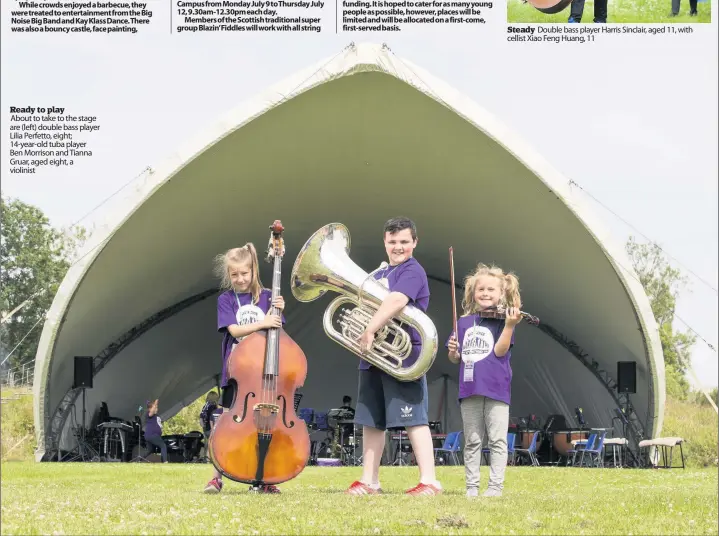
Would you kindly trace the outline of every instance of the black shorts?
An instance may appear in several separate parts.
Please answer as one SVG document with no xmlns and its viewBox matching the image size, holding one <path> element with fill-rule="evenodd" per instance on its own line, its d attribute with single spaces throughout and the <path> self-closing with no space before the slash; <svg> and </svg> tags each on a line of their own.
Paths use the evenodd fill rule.
<svg viewBox="0 0 719 536">
<path fill-rule="evenodd" d="M 358 425 L 368 426 L 382 430 L 389 428 L 400 428 L 424 425 L 428 425 L 428 394 L 426 377 L 424 376 L 418 380 L 409 382 L 401 381 L 372 366 L 369 370 L 359 370 L 359 392 L 354 421 Z"/>
</svg>

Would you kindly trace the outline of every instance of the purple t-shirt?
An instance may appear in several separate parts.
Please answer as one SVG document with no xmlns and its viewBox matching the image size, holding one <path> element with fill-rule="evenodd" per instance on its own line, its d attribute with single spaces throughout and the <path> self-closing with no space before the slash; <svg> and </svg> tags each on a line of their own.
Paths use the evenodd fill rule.
<svg viewBox="0 0 719 536">
<path fill-rule="evenodd" d="M 505 320 L 481 318 L 476 314 L 460 317 L 457 322 L 459 349 L 461 360 L 459 367 L 459 399 L 475 396 L 483 396 L 510 404 L 512 371 L 510 363 L 511 357 L 511 350 L 514 344 L 514 333 L 513 331 L 509 349 L 503 357 L 497 357 L 494 352 L 494 348 L 505 326 Z M 450 343 L 448 337 L 446 347 Z"/>
<path fill-rule="evenodd" d="M 153 437 L 157 437 L 162 435 L 161 421 L 160 416 L 156 414 L 147 418 L 145 426 L 145 432 L 144 434 L 146 438 Z"/>
<path fill-rule="evenodd" d="M 223 333 L 222 348 L 222 357 L 223 361 L 221 386 L 226 387 L 226 370 L 227 360 L 233 348 L 239 341 L 230 334 L 227 328 L 231 325 L 246 325 L 262 321 L 271 307 L 271 290 L 263 289 L 260 294 L 257 304 L 252 304 L 252 293 L 237 293 L 230 290 L 223 293 L 218 297 L 217 309 L 218 313 L 218 332 Z M 282 314 L 282 322 L 285 323 L 285 318 Z"/>
<path fill-rule="evenodd" d="M 411 258 L 399 265 L 394 266 L 390 265 L 374 274 L 374 278 L 379 281 L 386 279 L 390 292 L 400 292 L 409 298 L 408 304 L 426 312 L 429 302 L 430 295 L 426 272 L 415 258 Z M 417 330 L 408 326 L 404 326 L 410 337 L 413 347 L 409 357 L 404 361 L 403 366 L 408 367 L 415 363 L 421 350 L 421 338 Z M 363 370 L 368 370 L 372 364 L 361 358 L 359 368 Z"/>
</svg>

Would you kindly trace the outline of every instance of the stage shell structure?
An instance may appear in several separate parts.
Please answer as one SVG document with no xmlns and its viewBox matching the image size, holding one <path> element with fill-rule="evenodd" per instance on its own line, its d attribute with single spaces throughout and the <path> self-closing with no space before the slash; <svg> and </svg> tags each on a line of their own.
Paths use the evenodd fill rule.
<svg viewBox="0 0 719 536">
<path fill-rule="evenodd" d="M 160 415 L 164 421 L 217 384 L 221 363 L 215 304 L 219 291 L 212 260 L 217 254 L 252 240 L 260 252 L 266 248 L 271 222 L 280 218 L 286 228 L 282 288 L 286 303 L 286 330 L 305 351 L 309 370 L 301 406 L 323 411 L 340 406 L 345 393 L 356 399 L 358 358 L 331 341 L 322 330 L 323 311 L 336 294 L 303 304 L 293 299 L 288 282 L 294 260 L 306 240 L 325 223 L 345 223 L 351 234 L 351 259 L 369 273 L 385 259 L 381 230 L 386 219 L 405 214 L 417 223 L 419 240 L 415 255 L 427 271 L 432 292 L 428 312 L 439 332 L 439 353 L 427 376 L 430 387 L 430 420 L 442 421 L 445 432 L 462 429 L 457 399 L 458 367 L 448 361 L 445 346 L 452 322 L 448 247 L 453 246 L 457 284 L 481 261 L 513 270 L 519 277 L 524 309 L 541 318 L 540 326 L 518 325 L 512 356 L 512 417 L 562 415 L 575 428 L 575 408 L 581 406 L 587 426 L 622 429 L 614 409 L 630 405 L 628 440 L 655 437 L 661 432 L 665 391 L 663 356 L 650 304 L 621 245 L 615 243 L 565 177 L 484 109 L 420 67 L 394 54 L 386 45 L 351 44 L 337 54 L 310 66 L 245 102 L 134 182 L 106 211 L 79 258 L 64 278 L 46 319 L 37 353 L 34 389 L 37 460 L 53 460 L 76 445 L 73 430 L 82 420 L 81 391 L 73 388 L 74 356 L 94 356 L 93 387 L 85 390 L 87 426 L 105 401 L 111 416 L 131 421 L 148 399 L 160 398 Z M 624 395 L 615 387 L 618 361 L 636 361 L 636 393 Z M 271 265 L 262 262 L 261 277 L 269 285 Z"/>
</svg>

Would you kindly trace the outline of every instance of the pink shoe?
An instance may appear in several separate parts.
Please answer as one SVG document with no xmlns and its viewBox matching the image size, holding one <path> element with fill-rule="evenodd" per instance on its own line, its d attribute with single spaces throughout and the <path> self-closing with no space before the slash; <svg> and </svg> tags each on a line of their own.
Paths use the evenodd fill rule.
<svg viewBox="0 0 719 536">
<path fill-rule="evenodd" d="M 223 485 L 222 479 L 214 478 L 209 481 L 204 490 L 205 493 L 213 494 L 220 493 L 222 489 Z"/>
<path fill-rule="evenodd" d="M 351 495 L 359 496 L 360 495 L 366 495 L 381 494 L 383 490 L 379 489 L 375 489 L 359 481 L 354 481 L 351 485 L 346 491 L 345 493 Z"/>
<path fill-rule="evenodd" d="M 416 486 L 406 491 L 405 493 L 410 495 L 419 496 L 433 496 L 442 494 L 442 489 L 428 484 L 421 483 Z"/>
<path fill-rule="evenodd" d="M 281 493 L 280 489 L 273 485 L 261 485 L 259 489 L 259 493 L 264 493 L 277 494 Z"/>
</svg>

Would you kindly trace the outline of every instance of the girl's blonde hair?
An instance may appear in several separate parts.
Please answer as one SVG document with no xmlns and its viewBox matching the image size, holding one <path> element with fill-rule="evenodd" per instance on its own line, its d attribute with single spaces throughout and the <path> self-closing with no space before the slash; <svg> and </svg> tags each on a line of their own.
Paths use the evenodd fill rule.
<svg viewBox="0 0 719 536">
<path fill-rule="evenodd" d="M 480 277 L 485 276 L 491 276 L 497 278 L 501 283 L 501 292 L 499 304 L 499 308 L 504 309 L 510 307 L 521 308 L 521 300 L 519 290 L 519 283 L 518 279 L 514 273 L 505 273 L 501 268 L 494 265 L 488 266 L 479 262 L 474 272 L 465 278 L 465 285 L 464 296 L 462 302 L 462 307 L 466 316 L 478 312 L 479 308 L 474 299 L 474 293 L 476 284 Z"/>
<path fill-rule="evenodd" d="M 252 296 L 252 301 L 255 305 L 259 300 L 260 294 L 264 287 L 261 282 L 259 275 L 259 266 L 257 254 L 255 247 L 252 243 L 248 243 L 239 248 L 233 248 L 215 257 L 215 274 L 219 277 L 221 281 L 220 285 L 221 289 L 234 290 L 230 277 L 230 266 L 233 265 L 249 262 L 252 278 L 249 289 Z"/>
</svg>

